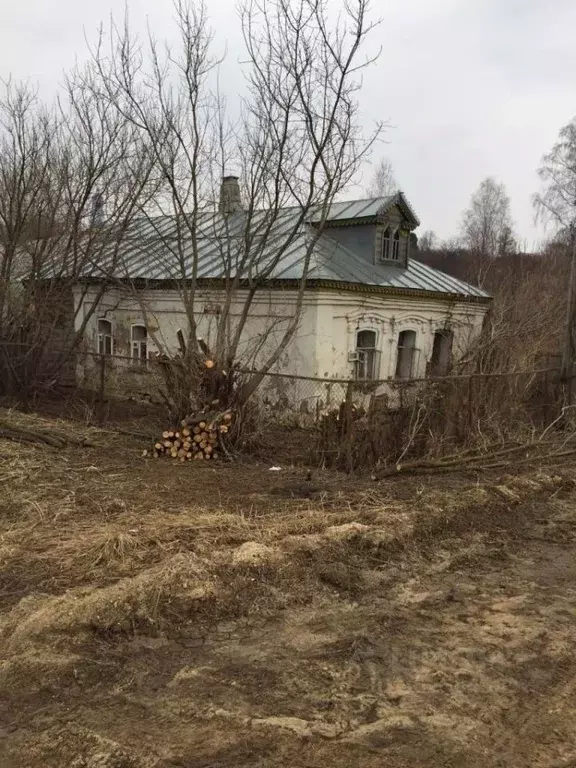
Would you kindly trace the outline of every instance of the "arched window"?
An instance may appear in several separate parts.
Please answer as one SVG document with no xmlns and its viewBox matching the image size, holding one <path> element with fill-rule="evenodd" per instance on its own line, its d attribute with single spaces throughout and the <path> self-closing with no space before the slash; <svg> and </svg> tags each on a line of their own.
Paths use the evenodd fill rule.
<svg viewBox="0 0 576 768">
<path fill-rule="evenodd" d="M 434 337 L 432 354 L 429 366 L 429 372 L 431 376 L 443 376 L 447 374 L 450 368 L 452 360 L 453 332 L 448 329 L 440 329 L 435 332 Z"/>
<path fill-rule="evenodd" d="M 391 256 L 392 260 L 398 261 L 400 252 L 400 233 L 398 228 L 393 236 L 392 245 L 392 254 Z"/>
<path fill-rule="evenodd" d="M 397 351 L 396 378 L 405 379 L 409 379 L 414 377 L 416 359 L 418 350 L 416 348 L 416 332 L 412 330 L 406 330 L 399 333 Z"/>
<path fill-rule="evenodd" d="M 132 358 L 144 364 L 146 363 L 148 357 L 147 340 L 147 330 L 145 326 L 140 324 L 131 326 L 131 354 Z"/>
<path fill-rule="evenodd" d="M 383 232 L 382 239 L 382 243 L 381 260 L 384 261 L 390 260 L 392 257 L 392 234 L 391 230 L 388 225 Z"/>
<path fill-rule="evenodd" d="M 356 337 L 356 355 L 355 378 L 366 380 L 373 380 L 378 378 L 380 366 L 379 353 L 377 349 L 377 335 L 376 331 L 370 330 L 362 330 L 357 332 Z"/>
<path fill-rule="evenodd" d="M 103 318 L 98 318 L 98 353 L 101 355 L 113 355 L 113 342 L 112 325 L 111 321 Z"/>
</svg>

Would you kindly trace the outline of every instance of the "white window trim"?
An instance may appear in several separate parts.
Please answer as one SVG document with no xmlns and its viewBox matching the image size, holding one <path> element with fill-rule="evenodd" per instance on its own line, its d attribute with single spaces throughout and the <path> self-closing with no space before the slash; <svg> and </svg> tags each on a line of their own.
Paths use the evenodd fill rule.
<svg viewBox="0 0 576 768">
<path fill-rule="evenodd" d="M 382 239 L 380 257 L 380 262 L 386 262 L 391 260 L 388 254 L 392 247 L 392 241 L 393 233 L 392 229 L 390 225 L 386 225 L 383 230 L 382 235 Z M 389 233 L 387 238 L 386 233 Z"/>
<path fill-rule="evenodd" d="M 97 317 L 97 350 L 99 355 L 106 355 L 113 356 L 115 351 L 114 328 L 113 321 L 105 317 Z M 110 338 L 110 353 L 101 351 L 101 345 L 105 348 L 105 344 L 102 344 L 105 338 Z M 105 322 L 109 324 L 110 329 L 110 333 L 103 333 L 100 329 L 100 322 Z"/>
<path fill-rule="evenodd" d="M 419 367 L 421 350 L 418 345 L 419 337 L 418 329 L 410 326 L 399 329 L 396 339 L 394 362 L 394 379 L 401 381 L 408 381 L 415 378 L 419 378 Z M 402 377 L 397 375 L 399 359 L 400 341 L 400 335 L 405 332 L 414 332 L 414 345 L 412 348 L 412 352 L 410 370 L 410 375 L 407 377 Z"/>
<path fill-rule="evenodd" d="M 379 329 L 369 326 L 360 326 L 355 328 L 354 337 L 354 352 L 360 352 L 363 350 L 374 350 L 374 360 L 373 365 L 374 367 L 373 376 L 365 380 L 369 381 L 370 380 L 375 381 L 380 379 L 381 371 L 381 351 L 380 347 L 381 335 Z M 374 334 L 375 336 L 374 346 L 361 348 L 358 345 L 358 336 L 364 332 L 369 332 Z M 357 379 L 361 381 L 362 379 Z"/>
<path fill-rule="evenodd" d="M 401 240 L 400 229 L 401 228 L 397 227 L 393 234 L 392 241 L 392 261 L 398 262 L 400 259 L 400 244 Z"/>
<path fill-rule="evenodd" d="M 390 224 L 386 224 L 382 232 L 382 239 L 380 253 L 380 262 L 385 263 L 400 263 L 400 255 L 401 229 L 400 225 L 394 227 Z M 385 236 L 386 232 L 389 232 L 389 237 Z"/>
<path fill-rule="evenodd" d="M 135 323 L 131 325 L 130 336 L 130 357 L 136 362 L 147 365 L 149 358 L 149 340 L 148 329 L 144 323 Z M 146 339 L 134 339 L 134 328 L 144 328 L 146 335 Z M 143 345 L 145 347 L 146 353 L 143 357 L 141 353 Z M 137 356 L 133 353 L 138 350 Z"/>
</svg>

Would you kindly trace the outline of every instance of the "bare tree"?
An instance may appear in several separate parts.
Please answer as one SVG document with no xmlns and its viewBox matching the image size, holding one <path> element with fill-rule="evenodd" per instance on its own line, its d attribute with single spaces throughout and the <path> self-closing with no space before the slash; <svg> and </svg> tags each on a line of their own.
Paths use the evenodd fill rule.
<svg viewBox="0 0 576 768">
<path fill-rule="evenodd" d="M 546 222 L 551 221 L 557 230 L 569 230 L 575 227 L 576 221 L 576 116 L 560 130 L 559 137 L 552 150 L 543 157 L 539 171 L 539 175 L 542 181 L 542 191 L 534 197 L 534 202 L 538 217 Z"/>
<path fill-rule="evenodd" d="M 397 192 L 399 188 L 395 176 L 392 164 L 386 158 L 382 158 L 376 166 L 371 181 L 366 190 L 367 197 L 387 197 L 392 195 Z"/>
<path fill-rule="evenodd" d="M 540 193 L 535 196 L 534 201 L 538 219 L 552 223 L 560 239 L 570 244 L 571 262 L 564 327 L 564 343 L 562 359 L 563 374 L 567 378 L 573 365 L 576 349 L 576 118 L 574 118 L 560 130 L 559 137 L 550 152 L 543 157 L 539 173 L 543 185 Z M 570 402 L 572 394 L 572 385 L 567 386 L 567 397 Z"/>
<path fill-rule="evenodd" d="M 141 191 L 146 185 L 151 166 L 147 159 L 135 152 L 129 126 L 124 125 L 116 113 L 90 97 L 89 93 L 69 79 L 58 105 L 46 106 L 29 86 L 7 83 L 0 104 L 0 387 L 3 394 L 26 400 L 37 389 L 60 380 L 82 341 L 87 324 L 106 288 L 104 283 L 88 298 L 87 280 L 98 274 L 102 252 L 117 251 L 121 232 L 136 210 Z M 115 224 L 116 232 L 112 242 L 96 224 L 92 208 L 102 185 L 108 188 L 107 217 Z"/>
<path fill-rule="evenodd" d="M 215 91 L 219 58 L 212 53 L 212 36 L 204 6 L 177 0 L 174 13 L 180 40 L 177 49 L 165 51 L 150 34 L 145 56 L 127 26 L 111 28 L 111 50 L 104 50 L 104 34 L 92 54 L 99 82 L 88 85 L 91 92 L 112 108 L 137 132 L 139 142 L 153 157 L 158 190 L 141 210 L 156 246 L 139 239 L 144 259 L 150 265 L 150 250 L 157 252 L 157 268 L 176 285 L 187 322 L 180 349 L 184 376 L 191 383 L 199 376 L 208 354 L 227 382 L 231 370 L 249 362 L 255 369 L 234 396 L 244 402 L 286 350 L 299 325 L 310 263 L 334 199 L 353 179 L 383 127 L 379 125 L 366 137 L 359 130 L 357 97 L 362 69 L 370 62 L 359 60 L 364 41 L 374 26 L 368 19 L 369 0 L 346 3 L 335 26 L 329 22 L 325 3 L 314 0 L 244 0 L 240 14 L 247 57 L 243 66 L 247 91 L 238 123 L 227 122 L 223 98 Z M 296 263 L 297 288 L 291 295 L 289 312 L 282 317 L 270 317 L 269 328 L 252 336 L 250 322 L 255 302 L 272 290 L 274 278 L 283 263 Z M 108 264 L 109 273 L 125 285 L 134 285 L 134 259 L 119 268 Z M 219 206 L 217 188 L 232 167 L 242 179 L 240 196 L 231 177 L 226 178 L 228 196 Z M 212 311 L 207 329 L 203 288 L 210 279 Z M 168 346 L 157 337 L 157 345 L 169 354 Z M 138 248 L 138 237 L 132 237 L 132 255 Z"/>
<path fill-rule="evenodd" d="M 477 262 L 477 271 L 476 278 L 481 286 L 490 267 L 491 260 L 501 255 L 512 252 L 515 248 L 509 198 L 503 183 L 498 183 L 493 177 L 486 177 L 472 196 L 469 208 L 465 211 L 462 226 L 462 235 L 464 244 L 473 254 Z"/>
<path fill-rule="evenodd" d="M 431 230 L 426 230 L 418 239 L 418 247 L 420 251 L 429 251 L 434 250 L 438 246 L 439 242 L 437 237 L 435 233 Z"/>
</svg>

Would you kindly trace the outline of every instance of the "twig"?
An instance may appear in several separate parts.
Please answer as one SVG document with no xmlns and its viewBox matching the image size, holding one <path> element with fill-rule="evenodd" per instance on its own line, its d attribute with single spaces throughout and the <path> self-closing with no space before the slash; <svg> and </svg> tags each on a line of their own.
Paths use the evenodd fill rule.
<svg viewBox="0 0 576 768">
<path fill-rule="evenodd" d="M 546 428 L 542 433 L 539 439 L 540 442 L 546 434 L 564 417 L 566 411 L 570 409 L 576 408 L 576 405 L 562 406 L 561 412 Z"/>
</svg>

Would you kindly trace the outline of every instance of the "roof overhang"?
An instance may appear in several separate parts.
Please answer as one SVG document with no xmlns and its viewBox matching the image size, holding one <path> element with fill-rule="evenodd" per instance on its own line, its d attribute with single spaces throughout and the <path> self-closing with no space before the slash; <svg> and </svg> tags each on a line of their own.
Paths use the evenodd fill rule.
<svg viewBox="0 0 576 768">
<path fill-rule="evenodd" d="M 308 279 L 306 283 L 306 290 L 325 290 L 344 291 L 356 294 L 399 296 L 486 305 L 492 303 L 492 296 L 476 296 L 454 293 L 387 286 L 382 286 L 342 281 L 318 279 Z M 182 280 L 163 279 L 151 280 L 143 278 L 119 279 L 108 281 L 111 287 L 128 286 L 132 288 L 143 290 L 179 290 L 182 286 Z M 297 279 L 276 279 L 265 281 L 260 287 L 266 290 L 296 290 L 301 286 L 301 281 Z M 195 283 L 201 289 L 226 290 L 229 282 L 222 278 L 200 278 Z M 97 278 L 88 277 L 77 281 L 87 284 L 91 283 L 101 285 L 103 281 Z M 240 280 L 237 288 L 253 288 L 254 284 L 248 280 Z M 193 282 L 189 279 L 186 283 L 188 288 Z"/>
</svg>

